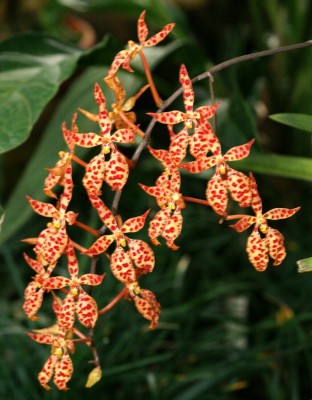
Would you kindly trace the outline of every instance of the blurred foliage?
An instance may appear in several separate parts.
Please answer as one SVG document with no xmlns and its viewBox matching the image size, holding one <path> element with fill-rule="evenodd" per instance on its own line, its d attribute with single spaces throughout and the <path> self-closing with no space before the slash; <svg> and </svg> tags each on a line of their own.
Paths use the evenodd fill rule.
<svg viewBox="0 0 312 400">
<path fill-rule="evenodd" d="M 58 151 L 66 149 L 61 133 L 61 122 L 69 123 L 78 106 L 96 112 L 96 105 L 92 93 L 94 82 L 100 83 L 109 104 L 114 99 L 101 81 L 114 55 L 128 39 L 136 39 L 136 20 L 142 10 L 147 9 L 146 20 L 152 33 L 168 22 L 177 22 L 171 38 L 165 45 L 147 52 L 153 68 L 157 87 L 165 99 L 179 87 L 178 74 L 180 62 L 184 62 L 192 78 L 213 65 L 239 55 L 312 39 L 311 21 L 312 5 L 309 0 L 237 0 L 232 8 L 227 0 L 189 2 L 150 0 L 63 0 L 37 1 L 8 0 L 0 6 L 2 49 L 16 38 L 53 36 L 53 43 L 63 43 L 67 59 L 72 53 L 66 73 L 55 79 L 53 88 L 26 125 L 21 110 L 8 108 L 16 125 L 31 134 L 23 145 L 1 156 L 0 201 L 5 212 L 1 235 L 0 276 L 2 286 L 0 302 L 0 377 L 0 397 L 15 399 L 87 399 L 95 398 L 121 400 L 130 398 L 164 400 L 306 399 L 312 397 L 312 315 L 310 301 L 311 280 L 308 275 L 297 273 L 296 260 L 311 256 L 312 193 L 311 188 L 311 135 L 272 120 L 268 115 L 291 113 L 312 114 L 312 49 L 305 49 L 236 65 L 215 75 L 214 87 L 216 98 L 223 101 L 217 115 L 218 131 L 223 150 L 257 137 L 251 157 L 234 166 L 255 172 L 265 211 L 275 207 L 303 207 L 296 217 L 273 224 L 285 235 L 288 256 L 280 267 L 271 267 L 264 273 L 256 273 L 248 262 L 245 246 L 248 233 L 238 234 L 218 221 L 218 216 L 204 206 L 188 204 L 184 212 L 184 229 L 177 243 L 181 248 L 174 253 L 163 244 L 155 249 L 157 263 L 153 274 L 142 278 L 142 286 L 153 291 L 163 307 L 159 327 L 151 333 L 131 302 L 122 301 L 98 321 L 95 337 L 103 368 L 102 380 L 90 389 L 83 388 L 93 367 L 88 362 L 92 357 L 87 346 L 79 344 L 73 357 L 75 369 L 68 393 L 44 392 L 35 378 L 50 351 L 26 337 L 24 331 L 51 325 L 54 320 L 47 303 L 36 323 L 27 320 L 22 312 L 23 292 L 31 274 L 22 257 L 23 250 L 29 253 L 29 246 L 20 242 L 21 238 L 36 236 L 47 222 L 32 212 L 25 199 L 25 193 L 37 199 L 44 199 L 42 191 L 45 168 L 54 166 Z M 151 186 L 161 170 L 145 151 L 121 197 L 120 212 L 124 219 L 143 212 L 148 205 L 156 213 L 155 202 L 138 189 L 136 181 Z M 195 176 L 183 175 L 182 194 L 203 199 L 208 172 Z M 79 220 L 97 228 L 98 220 L 90 210 L 87 197 L 77 186 L 72 206 L 79 211 Z M 105 306 L 123 287 L 107 273 L 103 285 L 93 291 L 100 307 Z M 133 63 L 136 74 L 123 73 L 122 77 L 129 97 L 146 83 L 138 62 Z M 144 113 L 155 109 L 150 96 L 145 94 L 137 103 L 138 120 L 144 130 L 149 120 Z M 164 149 L 168 142 L 167 131 L 157 126 L 152 134 L 151 146 Z M 201 105 L 210 101 L 208 82 L 202 82 L 194 86 L 197 104 Z M 70 236 L 86 246 L 91 239 L 72 226 Z M 91 130 L 92 126 L 79 114 L 78 124 L 82 132 Z M 85 21 L 83 32 L 72 29 L 74 20 Z M 94 47 L 81 49 L 82 39 L 94 40 Z M 81 269 L 88 270 L 87 257 L 81 259 Z M 104 272 L 108 265 L 103 258 L 98 269 Z M 106 192 L 103 199 L 109 204 L 113 193 Z M 78 180 L 83 174 L 78 165 L 74 173 Z M 35 49 L 22 46 L 17 49 L 26 53 Z M 130 157 L 134 149 L 125 146 L 125 151 Z M 10 83 L 2 79 L 0 91 Z M 182 106 L 180 97 L 171 108 Z M 88 151 L 80 149 L 82 159 Z M 40 116 L 41 109 L 53 95 Z M 2 126 L 7 121 L 1 116 Z M 8 56 L 7 50 L 0 57 Z"/>
</svg>

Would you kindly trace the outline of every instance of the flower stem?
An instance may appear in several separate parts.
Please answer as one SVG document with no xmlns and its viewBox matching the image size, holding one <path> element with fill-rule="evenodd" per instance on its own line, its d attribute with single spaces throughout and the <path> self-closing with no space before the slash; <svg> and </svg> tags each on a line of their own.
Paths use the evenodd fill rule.
<svg viewBox="0 0 312 400">
<path fill-rule="evenodd" d="M 190 197 L 182 196 L 183 200 L 185 201 L 197 203 L 202 204 L 208 206 L 209 206 L 209 205 L 208 201 L 200 199 Z"/>
<path fill-rule="evenodd" d="M 76 156 L 74 155 L 72 155 L 72 159 L 77 163 L 85 168 L 86 168 L 87 164 L 88 163 L 86 163 L 82 160 Z"/>
<path fill-rule="evenodd" d="M 119 113 L 119 115 L 124 122 L 130 127 L 137 130 L 136 131 L 135 133 L 137 133 L 142 139 L 145 135 L 144 132 L 137 127 L 131 120 L 129 120 L 125 113 L 121 110 Z"/>
<path fill-rule="evenodd" d="M 111 309 L 122 297 L 126 294 L 127 290 L 128 289 L 124 288 L 108 305 L 103 308 L 98 312 L 98 316 L 102 315 Z"/>
<path fill-rule="evenodd" d="M 80 222 L 76 220 L 73 224 L 87 231 L 93 235 L 94 236 L 98 237 L 100 236 L 99 232 L 88 226 L 83 223 Z"/>
<path fill-rule="evenodd" d="M 140 55 L 143 66 L 148 83 L 149 83 L 151 92 L 155 103 L 157 107 L 160 107 L 162 103 L 162 101 L 158 93 L 153 80 L 152 75 L 149 68 L 146 58 L 142 50 L 140 50 L 138 54 Z"/>
</svg>

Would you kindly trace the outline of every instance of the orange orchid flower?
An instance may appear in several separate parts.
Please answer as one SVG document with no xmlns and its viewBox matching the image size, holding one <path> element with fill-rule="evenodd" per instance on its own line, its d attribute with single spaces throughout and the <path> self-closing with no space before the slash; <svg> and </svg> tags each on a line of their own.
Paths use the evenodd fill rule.
<svg viewBox="0 0 312 400">
<path fill-rule="evenodd" d="M 107 75 L 105 79 L 109 79 L 116 74 L 120 67 L 130 72 L 134 72 L 129 63 L 143 48 L 157 45 L 160 42 L 171 32 L 175 25 L 174 23 L 167 24 L 162 30 L 148 39 L 147 38 L 148 33 L 148 29 L 145 22 L 145 15 L 146 11 L 143 11 L 140 16 L 138 20 L 137 29 L 138 33 L 139 45 L 131 40 L 128 41 L 128 49 L 122 50 L 117 53 L 112 63 Z"/>
<path fill-rule="evenodd" d="M 126 284 L 136 281 L 136 273 L 133 264 L 146 273 L 152 272 L 155 262 L 154 253 L 148 244 L 141 240 L 131 239 L 124 234 L 127 233 L 133 233 L 142 229 L 144 225 L 149 210 L 142 215 L 137 217 L 131 218 L 125 221 L 121 227 L 119 228 L 116 220 L 112 213 L 100 198 L 94 195 L 89 195 L 92 205 L 97 211 L 99 216 L 102 221 L 113 234 L 101 236 L 87 251 L 82 253 L 90 256 L 100 254 L 106 251 L 114 240 L 116 243 L 116 248 L 111 257 L 110 267 L 114 276 L 123 283 Z M 128 244 L 129 251 L 123 250 Z"/>
<path fill-rule="evenodd" d="M 58 335 L 46 333 L 32 333 L 26 332 L 29 337 L 39 343 L 52 345 L 51 356 L 48 358 L 38 376 L 39 383 L 48 391 L 52 388 L 47 384 L 51 379 L 54 374 L 53 382 L 59 390 L 68 391 L 67 383 L 71 378 L 73 371 L 73 364 L 67 350 L 67 348 L 73 353 L 75 349 L 72 340 L 66 340 L 65 338 L 66 330 L 60 326 Z"/>
<path fill-rule="evenodd" d="M 76 313 L 81 324 L 87 328 L 94 327 L 98 317 L 98 312 L 97 305 L 94 299 L 90 296 L 82 289 L 81 285 L 91 285 L 93 286 L 101 284 L 105 274 L 101 275 L 93 274 L 85 274 L 78 278 L 79 267 L 75 252 L 70 240 L 69 241 L 66 250 L 70 279 L 62 276 L 44 278 L 38 279 L 43 288 L 50 290 L 54 290 L 69 286 L 70 290 L 68 294 L 63 301 L 57 314 L 58 318 L 58 325 L 63 327 L 69 330 L 73 327 Z"/>
<path fill-rule="evenodd" d="M 47 225 L 49 226 L 39 234 L 34 250 L 37 255 L 37 260 L 44 265 L 51 264 L 57 261 L 63 253 L 68 243 L 68 236 L 66 232 L 66 222 L 71 226 L 75 221 L 78 214 L 71 211 L 66 212 L 68 206 L 72 196 L 73 185 L 72 178 L 72 168 L 70 163 L 66 169 L 64 176 L 64 190 L 60 198 L 59 204 L 57 208 L 50 204 L 35 200 L 26 195 L 26 197 L 34 211 L 43 216 L 52 218 L 52 222 Z"/>
<path fill-rule="evenodd" d="M 283 208 L 275 208 L 263 214 L 262 209 L 262 202 L 258 192 L 257 185 L 252 173 L 250 173 L 250 186 L 252 194 L 252 207 L 256 215 L 252 216 L 228 216 L 226 220 L 241 218 L 238 222 L 230 226 L 238 232 L 241 232 L 245 230 L 254 223 L 255 225 L 252 232 L 252 234 L 248 237 L 246 250 L 250 261 L 257 271 L 263 271 L 267 268 L 269 260 L 269 255 L 274 261 L 273 265 L 279 265 L 284 259 L 286 255 L 286 251 L 284 245 L 284 237 L 279 231 L 268 226 L 267 220 L 275 220 L 288 218 L 295 214 L 301 207 L 298 207 L 293 209 Z"/>
<path fill-rule="evenodd" d="M 187 129 L 191 129 L 193 125 L 193 122 L 198 121 L 201 119 L 209 119 L 213 117 L 220 103 L 210 106 L 204 106 L 197 108 L 194 112 L 193 108 L 194 102 L 194 93 L 191 81 L 189 77 L 188 73 L 184 64 L 182 64 L 180 68 L 180 82 L 183 89 L 183 98 L 184 102 L 185 112 L 182 112 L 177 110 L 159 113 L 146 113 L 154 118 L 159 122 L 165 124 L 173 125 L 178 123 L 183 122 Z"/>
</svg>

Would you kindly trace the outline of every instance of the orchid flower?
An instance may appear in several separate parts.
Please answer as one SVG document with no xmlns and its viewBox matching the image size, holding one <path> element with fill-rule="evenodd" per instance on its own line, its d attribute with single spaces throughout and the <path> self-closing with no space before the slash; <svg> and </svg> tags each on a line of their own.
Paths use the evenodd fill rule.
<svg viewBox="0 0 312 400">
<path fill-rule="evenodd" d="M 134 72 L 129 63 L 143 48 L 157 45 L 160 42 L 170 33 L 175 25 L 174 23 L 167 24 L 162 30 L 148 39 L 147 38 L 148 33 L 148 29 L 145 22 L 145 15 L 146 11 L 143 11 L 140 16 L 138 20 L 137 29 L 138 33 L 139 45 L 131 40 L 128 41 L 128 49 L 122 50 L 117 53 L 112 63 L 107 75 L 105 79 L 109 79 L 116 74 L 120 67 L 130 72 Z"/>
<path fill-rule="evenodd" d="M 32 259 L 24 252 L 24 257 L 26 261 L 29 265 L 36 273 L 35 277 L 33 277 L 33 281 L 30 282 L 26 288 L 24 294 L 24 298 L 25 300 L 23 306 L 25 313 L 29 319 L 34 320 L 39 319 L 35 315 L 41 307 L 43 296 L 46 290 L 39 282 L 40 279 L 45 279 L 49 277 L 55 267 L 56 263 L 50 264 L 46 271 L 43 265 L 36 260 Z"/>
<path fill-rule="evenodd" d="M 156 298 L 154 294 L 150 291 L 145 289 L 141 289 L 137 281 L 129 284 L 128 283 L 127 288 L 131 297 L 134 301 L 136 307 L 140 314 L 145 318 L 151 322 L 149 328 L 153 329 L 157 326 L 161 309 L 161 307 Z"/>
<path fill-rule="evenodd" d="M 39 383 L 48 391 L 52 388 L 47 384 L 51 379 L 54 374 L 53 382 L 59 390 L 68 391 L 67 383 L 71 378 L 73 371 L 73 365 L 67 350 L 68 347 L 72 354 L 74 351 L 74 345 L 72 340 L 67 340 L 65 337 L 66 332 L 65 328 L 59 327 L 59 333 L 56 335 L 49 333 L 32 333 L 26 332 L 30 338 L 39 343 L 52 345 L 52 349 L 50 357 L 48 358 L 38 376 Z"/>
<path fill-rule="evenodd" d="M 71 163 L 73 154 L 74 154 L 75 144 L 72 139 L 72 132 L 77 133 L 78 129 L 75 123 L 75 121 L 78 113 L 75 113 L 72 119 L 71 130 L 67 130 L 66 126 L 64 121 L 62 126 L 62 130 L 64 139 L 70 152 L 66 152 L 62 151 L 59 152 L 60 159 L 55 165 L 52 169 L 46 168 L 49 173 L 48 177 L 45 179 L 43 192 L 48 196 L 53 198 L 57 198 L 54 192 L 52 192 L 53 187 L 57 184 L 64 185 L 64 176 L 68 165 Z"/>
<path fill-rule="evenodd" d="M 69 241 L 66 250 L 70 279 L 62 276 L 43 278 L 38 280 L 45 289 L 52 290 L 60 289 L 69 286 L 70 290 L 61 305 L 58 315 L 58 325 L 70 330 L 73 326 L 75 317 L 75 312 L 81 324 L 88 328 L 94 327 L 98 317 L 98 312 L 97 305 L 94 299 L 90 296 L 82 289 L 81 285 L 91 285 L 93 286 L 101 284 L 105 274 L 101 275 L 93 274 L 85 274 L 78 278 L 79 267 L 75 252 L 70 240 Z"/>
<path fill-rule="evenodd" d="M 57 208 L 50 204 L 35 200 L 26 195 L 26 197 L 34 211 L 43 216 L 52 218 L 52 222 L 48 224 L 48 228 L 45 229 L 40 233 L 34 250 L 37 255 L 37 260 L 44 265 L 51 264 L 57 261 L 63 253 L 68 243 L 68 236 L 66 232 L 66 222 L 71 226 L 75 221 L 78 214 L 71 211 L 66 212 L 68 206 L 72 196 L 73 185 L 72 178 L 72 168 L 70 163 L 66 169 L 64 176 L 64 190 L 60 198 L 59 205 Z"/>
<path fill-rule="evenodd" d="M 152 272 L 155 262 L 153 251 L 148 244 L 141 240 L 131 239 L 124 234 L 127 233 L 133 233 L 142 229 L 144 225 L 149 209 L 143 215 L 126 220 L 120 228 L 119 228 L 116 220 L 112 213 L 100 198 L 94 195 L 89 195 L 92 205 L 97 211 L 99 216 L 102 221 L 113 234 L 101 236 L 84 254 L 91 256 L 104 253 L 114 240 L 116 243 L 116 248 L 111 257 L 111 270 L 114 276 L 123 283 L 126 284 L 136 281 L 136 273 L 133 264 L 144 271 L 144 273 Z M 129 251 L 123 250 L 128 244 Z"/>
<path fill-rule="evenodd" d="M 298 207 L 293 209 L 283 208 L 275 208 L 263 214 L 262 209 L 262 202 L 258 192 L 257 185 L 252 173 L 250 173 L 250 185 L 252 196 L 252 200 L 251 204 L 256 216 L 243 216 L 238 222 L 230 226 L 238 232 L 241 232 L 245 230 L 254 223 L 255 225 L 252 232 L 252 234 L 248 237 L 246 250 L 250 261 L 257 271 L 263 271 L 267 268 L 269 260 L 269 255 L 274 261 L 273 265 L 279 265 L 284 259 L 286 255 L 286 251 L 284 245 L 284 237 L 279 231 L 268 226 L 267 220 L 275 220 L 288 218 L 295 214 L 301 207 Z M 242 217 L 233 215 L 227 217 L 228 220 Z"/>
<path fill-rule="evenodd" d="M 193 108 L 194 102 L 194 93 L 191 81 L 189 77 L 188 73 L 184 64 L 181 64 L 179 76 L 181 85 L 183 89 L 183 96 L 185 111 L 185 113 L 177 110 L 159 113 L 146 113 L 154 118 L 159 122 L 165 124 L 173 125 L 178 123 L 183 122 L 187 129 L 191 129 L 193 125 L 193 122 L 197 121 L 201 119 L 209 119 L 213 117 L 220 103 L 210 106 L 204 106 L 197 108 L 194 112 Z"/>
<path fill-rule="evenodd" d="M 106 101 L 102 91 L 96 82 L 94 90 L 94 95 L 99 107 L 99 113 L 98 120 L 101 131 L 99 135 L 93 132 L 85 133 L 72 133 L 73 142 L 79 146 L 89 148 L 101 145 L 102 147 L 101 153 L 94 157 L 87 165 L 85 175 L 83 179 L 83 184 L 87 191 L 99 195 L 103 180 L 111 186 L 112 190 L 121 190 L 128 179 L 129 169 L 125 156 L 119 152 L 113 142 L 122 143 L 133 143 L 136 129 L 119 129 L 111 135 L 112 123 L 106 107 Z M 111 153 L 109 161 L 105 161 L 105 155 Z"/>
<path fill-rule="evenodd" d="M 254 139 L 244 145 L 233 147 L 223 156 L 221 152 L 221 148 L 220 143 L 216 135 L 211 131 L 207 131 L 206 148 L 210 148 L 215 155 L 207 157 L 199 157 L 196 161 L 180 164 L 180 168 L 185 169 L 191 173 L 199 173 L 213 166 L 217 166 L 214 176 L 209 180 L 206 191 L 206 197 L 209 204 L 217 214 L 226 215 L 226 210 L 228 202 L 228 191 L 230 192 L 233 199 L 238 202 L 240 207 L 249 207 L 251 200 L 251 192 L 249 186 L 249 178 L 242 173 L 234 170 L 228 166 L 227 162 L 239 160 L 248 156 Z"/>
</svg>

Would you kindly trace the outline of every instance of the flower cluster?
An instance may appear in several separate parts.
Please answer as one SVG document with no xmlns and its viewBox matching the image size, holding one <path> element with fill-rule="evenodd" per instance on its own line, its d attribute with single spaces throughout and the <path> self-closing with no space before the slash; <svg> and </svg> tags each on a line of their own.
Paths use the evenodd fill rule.
<svg viewBox="0 0 312 400">
<path fill-rule="evenodd" d="M 131 234 L 143 230 L 150 209 L 141 214 L 123 221 L 116 211 L 116 205 L 110 209 L 100 197 L 108 190 L 120 195 L 127 182 L 133 162 L 122 153 L 119 144 L 135 144 L 135 134 L 146 140 L 145 134 L 136 123 L 136 116 L 133 108 L 138 97 L 149 88 L 156 104 L 161 102 L 144 56 L 143 49 L 158 44 L 171 32 L 175 24 L 169 24 L 147 40 L 148 32 L 143 11 L 138 20 L 138 34 L 139 44 L 129 41 L 128 48 L 117 53 L 104 80 L 109 90 L 113 90 L 116 101 L 108 107 L 104 93 L 99 84 L 95 82 L 93 94 L 98 108 L 97 114 L 81 109 L 82 114 L 97 125 L 96 132 L 81 133 L 76 123 L 77 113 L 73 115 L 70 130 L 63 122 L 62 131 L 68 150 L 59 153 L 60 158 L 53 168 L 48 168 L 48 175 L 44 182 L 43 192 L 50 197 L 50 202 L 37 201 L 27 196 L 28 203 L 36 213 L 50 219 L 46 227 L 34 238 L 23 240 L 33 245 L 34 259 L 24 253 L 25 260 L 36 274 L 26 288 L 23 308 L 28 318 L 35 321 L 45 296 L 53 296 L 53 309 L 56 319 L 54 326 L 27 335 L 34 341 L 52 346 L 51 354 L 38 376 L 39 382 L 46 390 L 50 389 L 48 383 L 51 379 L 59 390 L 68 390 L 67 383 L 73 374 L 73 365 L 68 350 L 73 354 L 75 342 L 86 342 L 96 352 L 92 333 L 90 338 L 80 331 L 80 325 L 87 329 L 94 329 L 99 316 L 107 311 L 122 298 L 132 301 L 140 314 L 150 322 L 149 328 L 154 329 L 158 323 L 160 312 L 160 305 L 151 291 L 140 287 L 138 281 L 141 275 L 150 273 L 154 270 L 155 258 L 152 248 L 143 240 L 131 238 Z M 177 250 L 176 240 L 181 233 L 183 220 L 182 211 L 189 199 L 181 194 L 181 170 L 194 174 L 215 167 L 215 172 L 207 184 L 205 203 L 226 220 L 241 218 L 233 227 L 239 233 L 255 223 L 254 229 L 247 242 L 248 258 L 257 270 L 262 271 L 267 267 L 270 254 L 276 266 L 281 263 L 286 254 L 281 233 L 267 225 L 267 219 L 277 219 L 291 217 L 300 207 L 291 210 L 280 208 L 262 214 L 262 205 L 255 179 L 231 168 L 227 162 L 243 159 L 249 155 L 253 141 L 235 147 L 222 154 L 220 142 L 209 121 L 215 114 L 220 103 L 200 107 L 194 110 L 194 91 L 186 67 L 181 65 L 179 79 L 182 87 L 185 112 L 176 110 L 148 114 L 158 122 L 167 125 L 170 141 L 168 150 L 148 147 L 150 154 L 161 163 L 163 170 L 153 186 L 139 185 L 149 195 L 154 197 L 160 209 L 149 222 L 148 235 L 152 244 L 159 245 L 161 236 L 171 250 Z M 78 222 L 78 213 L 70 209 L 74 190 L 73 162 L 84 168 L 82 185 L 87 194 L 87 204 L 95 210 L 103 226 L 99 231 Z M 122 83 L 117 76 L 120 67 L 134 73 L 129 63 L 138 54 L 141 58 L 148 82 L 137 94 L 128 99 Z M 101 286 L 106 272 L 112 274 L 122 285 L 123 289 L 117 297 L 100 310 L 92 294 L 92 286 Z M 94 235 L 96 239 L 88 249 L 70 238 L 70 228 L 73 224 Z M 256 216 L 228 215 L 227 210 L 230 197 L 241 207 L 252 207 Z M 80 274 L 77 250 L 84 257 L 91 258 L 91 273 Z M 97 155 L 85 161 L 77 157 L 76 147 L 93 148 Z M 109 270 L 98 273 L 96 259 L 103 254 L 109 261 Z M 94 361 L 96 365 L 88 382 L 100 379 L 100 363 L 97 355 Z M 58 274 L 58 264 L 61 258 L 66 260 L 67 272 L 65 276 Z M 180 123 L 183 127 L 177 132 L 173 131 Z M 186 161 L 187 157 L 193 157 L 193 161 Z"/>
</svg>

